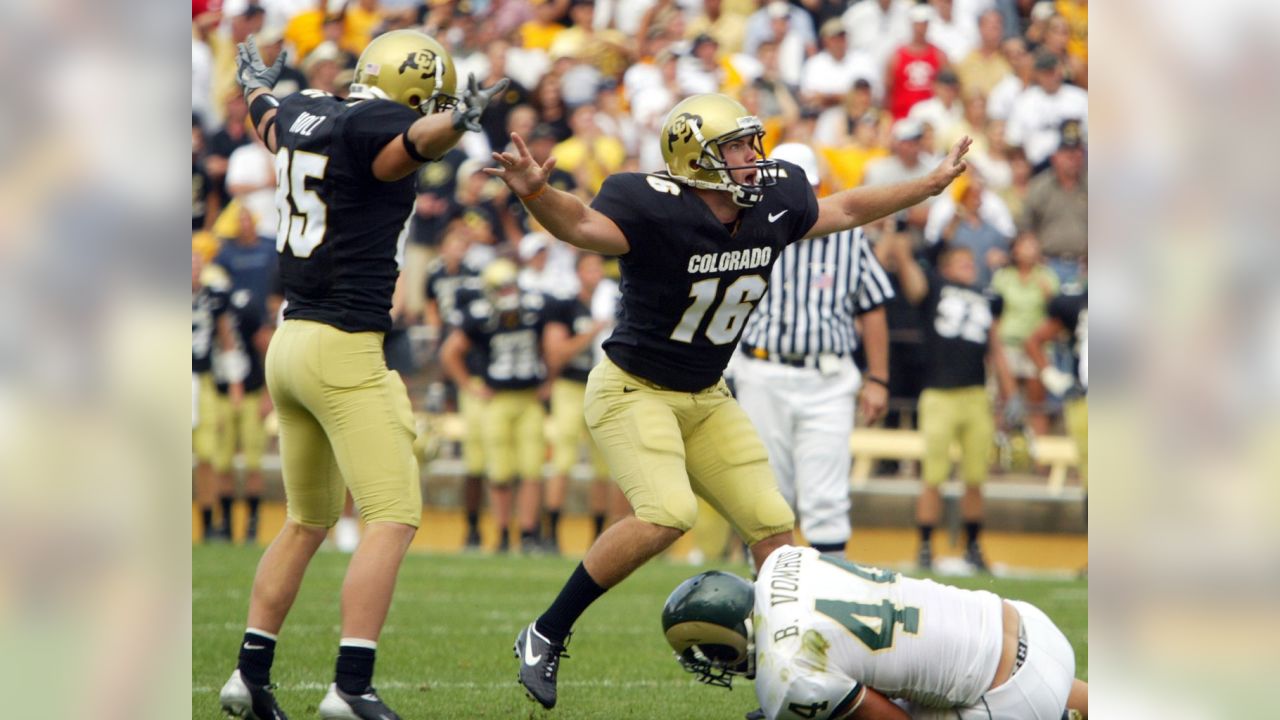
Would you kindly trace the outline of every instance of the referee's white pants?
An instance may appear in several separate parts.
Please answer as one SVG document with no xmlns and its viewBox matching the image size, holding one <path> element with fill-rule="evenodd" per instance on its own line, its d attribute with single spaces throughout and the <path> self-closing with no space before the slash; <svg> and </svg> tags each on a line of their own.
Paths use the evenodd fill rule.
<svg viewBox="0 0 1280 720">
<path fill-rule="evenodd" d="M 854 423 L 855 395 L 860 385 L 860 373 L 850 359 L 841 359 L 838 371 L 825 375 L 817 369 L 797 368 L 740 355 L 733 366 L 738 400 L 752 421 L 765 446 L 781 493 L 797 514 L 801 530 L 809 544 L 835 544 L 847 542 L 851 534 L 849 514 L 851 506 L 849 481 L 851 464 L 849 442 Z"/>
</svg>

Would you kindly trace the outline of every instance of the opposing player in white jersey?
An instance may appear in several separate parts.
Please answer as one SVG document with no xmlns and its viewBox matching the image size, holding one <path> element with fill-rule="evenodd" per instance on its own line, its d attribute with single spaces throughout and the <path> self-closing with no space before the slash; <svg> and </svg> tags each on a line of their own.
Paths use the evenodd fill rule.
<svg viewBox="0 0 1280 720">
<path fill-rule="evenodd" d="M 965 590 L 856 564 L 806 548 L 784 546 L 774 551 L 762 566 L 755 586 L 736 576 L 712 570 L 685 581 L 672 594 L 663 610 L 663 628 L 682 665 L 710 684 L 728 686 L 736 673 L 754 678 L 763 716 L 770 719 L 853 720 L 924 718 L 931 720 L 1055 720 L 1087 717 L 1087 684 L 1075 679 L 1075 656 L 1068 639 L 1041 610 L 1025 602 L 1005 600 L 989 592 Z"/>
</svg>

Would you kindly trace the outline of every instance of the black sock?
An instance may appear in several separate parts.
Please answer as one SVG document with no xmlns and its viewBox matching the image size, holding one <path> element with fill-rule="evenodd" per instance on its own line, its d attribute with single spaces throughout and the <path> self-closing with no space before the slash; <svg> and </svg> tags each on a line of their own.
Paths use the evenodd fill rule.
<svg viewBox="0 0 1280 720">
<path fill-rule="evenodd" d="M 478 534 L 479 511 L 468 511 L 466 514 L 466 518 L 468 534 Z"/>
<path fill-rule="evenodd" d="M 562 643 L 569 633 L 577 620 L 590 604 L 606 592 L 605 588 L 600 587 L 588 573 L 580 562 L 555 600 L 543 615 L 537 619 L 536 625 L 537 631 L 552 642 Z"/>
<path fill-rule="evenodd" d="M 500 545 L 509 545 L 509 528 L 503 527 L 500 531 Z"/>
<path fill-rule="evenodd" d="M 606 518 L 604 514 L 593 514 L 593 521 L 595 537 L 599 537 L 602 533 L 604 528 Z"/>
<path fill-rule="evenodd" d="M 982 527 L 982 521 L 965 521 L 965 529 L 968 547 L 978 546 L 979 537 Z"/>
<path fill-rule="evenodd" d="M 538 538 L 538 530 L 523 530 L 522 528 L 520 535 L 522 544 L 526 544 L 536 542 Z"/>
<path fill-rule="evenodd" d="M 239 653 L 239 658 L 237 667 L 244 678 L 255 685 L 267 685 L 270 681 L 270 671 L 273 663 L 276 644 L 276 639 L 258 631 L 247 630 L 244 634 Z"/>
<path fill-rule="evenodd" d="M 212 508 L 208 507 L 202 507 L 200 511 L 202 527 L 202 536 L 207 537 L 212 533 Z"/>
<path fill-rule="evenodd" d="M 548 510 L 547 514 L 548 516 L 548 537 L 554 539 L 558 537 L 558 529 L 561 512 L 560 510 Z"/>
<path fill-rule="evenodd" d="M 225 531 L 229 531 L 231 524 L 231 520 L 232 506 L 234 498 L 228 495 L 220 497 L 219 501 L 221 512 L 221 521 L 220 528 Z"/>
<path fill-rule="evenodd" d="M 922 545 L 927 546 L 930 544 L 932 533 L 934 529 L 932 525 L 920 525 L 919 528 L 920 539 Z"/>
<path fill-rule="evenodd" d="M 838 543 L 810 543 L 813 548 L 824 554 L 830 554 L 844 557 L 846 550 L 846 542 L 840 542 Z"/>
<path fill-rule="evenodd" d="M 249 515 L 250 522 L 256 521 L 259 515 L 260 500 L 260 496 L 255 495 L 246 497 L 246 501 Z"/>
<path fill-rule="evenodd" d="M 372 648 L 344 644 L 340 644 L 338 657 L 336 662 L 335 681 L 339 689 L 348 694 L 359 695 L 364 693 L 371 687 L 375 661 L 376 650 Z"/>
</svg>

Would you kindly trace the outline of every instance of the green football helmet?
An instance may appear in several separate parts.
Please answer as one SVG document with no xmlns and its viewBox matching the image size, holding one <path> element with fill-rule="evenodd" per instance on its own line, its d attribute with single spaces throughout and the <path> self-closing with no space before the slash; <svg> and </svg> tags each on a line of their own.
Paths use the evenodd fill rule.
<svg viewBox="0 0 1280 720">
<path fill-rule="evenodd" d="M 350 92 L 353 97 L 370 96 L 386 99 L 405 105 L 425 115 L 450 109 L 457 105 L 459 99 L 455 94 L 457 78 L 454 62 L 445 48 L 437 41 L 424 33 L 414 30 L 402 29 L 388 32 L 373 39 L 359 58 Z"/>
<path fill-rule="evenodd" d="M 677 660 L 685 670 L 696 675 L 699 682 L 729 688 L 735 675 L 754 676 L 754 646 L 752 630 L 752 615 L 755 595 L 752 584 L 736 575 L 720 571 L 708 571 L 683 581 L 669 596 L 662 611 L 662 624 L 666 639 L 675 652 Z"/>
<path fill-rule="evenodd" d="M 689 97 L 676 105 L 666 117 L 660 136 L 663 157 L 668 171 L 672 178 L 691 187 L 729 192 L 737 206 L 753 207 L 763 199 L 763 188 L 776 183 L 776 162 L 765 157 L 762 142 L 764 131 L 762 122 L 737 101 L 720 94 L 702 94 Z M 742 138 L 749 138 L 756 150 L 757 160 L 750 166 L 728 166 L 719 145 Z M 758 170 L 755 184 L 745 185 L 733 181 L 731 171 L 753 167 Z"/>
</svg>

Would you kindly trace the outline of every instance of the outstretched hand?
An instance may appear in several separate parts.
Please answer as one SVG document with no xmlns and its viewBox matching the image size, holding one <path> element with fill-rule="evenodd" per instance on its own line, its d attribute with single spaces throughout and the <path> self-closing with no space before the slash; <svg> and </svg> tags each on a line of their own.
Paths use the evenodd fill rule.
<svg viewBox="0 0 1280 720">
<path fill-rule="evenodd" d="M 236 79 L 242 87 L 246 98 L 255 90 L 259 88 L 271 90 L 278 79 L 283 69 L 286 57 L 286 51 L 281 51 L 272 66 L 267 67 L 262 58 L 256 44 L 255 38 L 251 34 L 245 42 L 237 45 L 237 53 L 236 58 L 237 68 Z"/>
<path fill-rule="evenodd" d="M 967 169 L 967 163 L 963 160 L 972 143 L 972 138 L 966 135 L 960 138 L 952 147 L 945 158 L 933 172 L 936 182 L 935 188 L 931 194 L 935 195 L 939 194 Z"/>
<path fill-rule="evenodd" d="M 452 125 L 455 130 L 479 132 L 483 130 L 480 124 L 480 119 L 485 109 L 494 97 L 504 92 L 510 83 L 509 79 L 504 77 L 488 88 L 482 89 L 474 74 L 469 74 L 467 88 L 464 92 L 461 101 L 453 111 Z"/>
<path fill-rule="evenodd" d="M 541 166 L 533 159 L 525 143 L 518 133 L 512 132 L 511 138 L 516 154 L 493 152 L 492 157 L 500 164 L 499 168 L 484 168 L 485 173 L 503 180 L 508 187 L 519 196 L 526 197 L 540 191 L 546 184 L 555 165 L 555 157 L 550 157 Z"/>
</svg>

